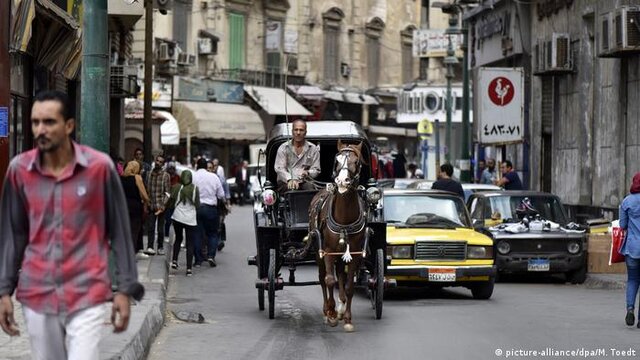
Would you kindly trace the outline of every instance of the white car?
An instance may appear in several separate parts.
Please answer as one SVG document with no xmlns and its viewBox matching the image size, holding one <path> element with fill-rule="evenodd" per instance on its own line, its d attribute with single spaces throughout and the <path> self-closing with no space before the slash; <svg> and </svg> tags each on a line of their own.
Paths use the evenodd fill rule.
<svg viewBox="0 0 640 360">
<path fill-rule="evenodd" d="M 461 183 L 465 196 L 465 203 L 473 193 L 480 192 L 485 192 L 502 191 L 503 189 L 499 186 L 488 184 L 466 183 Z M 416 180 L 407 186 L 408 189 L 431 189 L 434 181 L 428 180 Z"/>
</svg>

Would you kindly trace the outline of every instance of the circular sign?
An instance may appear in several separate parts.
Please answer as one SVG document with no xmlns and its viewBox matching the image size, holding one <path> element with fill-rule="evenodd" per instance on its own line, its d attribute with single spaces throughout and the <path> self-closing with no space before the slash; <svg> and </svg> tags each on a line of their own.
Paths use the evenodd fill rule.
<svg viewBox="0 0 640 360">
<path fill-rule="evenodd" d="M 424 140 L 428 139 L 433 133 L 433 127 L 432 122 L 425 118 L 420 121 L 417 126 L 417 132 L 421 139 Z"/>
<path fill-rule="evenodd" d="M 488 92 L 490 100 L 497 106 L 505 106 L 509 104 L 513 99 L 515 92 L 515 88 L 511 81 L 504 77 L 498 77 L 489 82 Z"/>
</svg>

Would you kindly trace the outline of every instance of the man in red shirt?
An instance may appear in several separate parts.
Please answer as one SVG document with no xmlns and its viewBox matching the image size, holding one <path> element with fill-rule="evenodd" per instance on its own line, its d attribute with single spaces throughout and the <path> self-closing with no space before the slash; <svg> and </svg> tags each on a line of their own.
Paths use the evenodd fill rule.
<svg viewBox="0 0 640 360">
<path fill-rule="evenodd" d="M 19 335 L 11 298 L 13 292 L 22 305 L 34 359 L 97 359 L 102 326 L 107 311 L 106 302 L 113 300 L 111 317 L 115 332 L 122 332 L 127 328 L 130 314 L 129 296 L 140 300 L 145 290 L 137 280 L 137 271 L 125 197 L 115 168 L 108 155 L 74 142 L 70 137 L 75 125 L 69 113 L 68 99 L 64 93 L 52 91 L 38 94 L 33 104 L 31 118 L 32 130 L 37 148 L 18 155 L 10 163 L 2 191 L 0 203 L 0 228 L 4 234 L 0 241 L 0 327 L 11 336 Z M 117 292 L 113 294 L 109 272 L 108 256 L 110 250 L 114 251 Z"/>
</svg>

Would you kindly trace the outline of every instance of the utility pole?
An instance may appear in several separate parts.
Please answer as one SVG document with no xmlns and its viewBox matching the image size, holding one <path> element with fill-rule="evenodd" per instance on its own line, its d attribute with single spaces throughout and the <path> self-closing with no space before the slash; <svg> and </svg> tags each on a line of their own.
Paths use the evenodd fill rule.
<svg viewBox="0 0 640 360">
<path fill-rule="evenodd" d="M 445 163 L 451 163 L 452 135 L 452 107 L 453 103 L 451 87 L 452 87 L 452 80 L 454 77 L 454 66 L 458 63 L 450 36 L 458 34 L 458 30 L 455 28 L 457 24 L 457 16 L 451 15 L 449 19 L 449 26 L 445 32 L 448 36 L 448 42 L 447 55 L 444 60 L 444 64 L 446 67 L 446 78 L 447 82 L 446 93 L 446 123 L 445 146 Z"/>
<path fill-rule="evenodd" d="M 460 167 L 461 168 L 460 181 L 468 183 L 471 182 L 472 178 L 471 173 L 469 144 L 470 145 L 469 131 L 470 125 L 469 120 L 469 110 L 470 106 L 469 102 L 470 98 L 468 61 L 468 23 L 463 20 L 462 25 L 463 41 L 462 39 L 463 61 L 463 93 L 462 116 L 462 143 Z"/>
<path fill-rule="evenodd" d="M 81 142 L 103 152 L 109 152 L 109 58 L 108 35 L 108 21 L 107 0 L 95 0 L 83 2 L 83 31 L 82 40 L 83 54 L 81 80 L 81 116 L 79 129 Z"/>
<path fill-rule="evenodd" d="M 9 146 L 11 135 L 9 132 L 9 124 L 10 118 L 9 114 L 10 96 L 10 70 L 11 66 L 9 52 L 10 22 L 10 6 L 11 1 L 0 1 L 0 134 L 0 182 L 5 176 L 9 162 Z"/>
<path fill-rule="evenodd" d="M 143 148 L 145 161 L 152 162 L 152 104 L 153 70 L 153 8 L 154 0 L 145 0 L 145 49 L 144 92 L 144 109 L 143 132 Z"/>
</svg>

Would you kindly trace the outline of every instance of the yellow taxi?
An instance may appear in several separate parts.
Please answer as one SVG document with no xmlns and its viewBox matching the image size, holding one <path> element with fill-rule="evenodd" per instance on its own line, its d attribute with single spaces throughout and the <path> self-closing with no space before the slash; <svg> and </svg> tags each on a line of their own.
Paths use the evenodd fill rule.
<svg viewBox="0 0 640 360">
<path fill-rule="evenodd" d="M 382 200 L 382 215 L 387 225 L 387 258 L 388 262 L 386 277 L 397 280 L 398 286 L 430 286 L 437 287 L 462 286 L 470 289 L 475 299 L 489 299 L 493 292 L 496 270 L 494 263 L 493 239 L 475 231 L 471 225 L 471 221 L 462 198 L 453 193 L 431 190 L 410 190 L 384 189 Z"/>
</svg>

